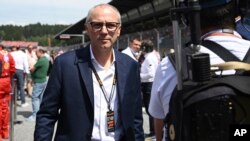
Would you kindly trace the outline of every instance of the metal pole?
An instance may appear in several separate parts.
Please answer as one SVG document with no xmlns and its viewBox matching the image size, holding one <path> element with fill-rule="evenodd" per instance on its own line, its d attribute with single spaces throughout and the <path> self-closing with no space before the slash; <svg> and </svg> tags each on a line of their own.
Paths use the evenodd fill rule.
<svg viewBox="0 0 250 141">
<path fill-rule="evenodd" d="M 182 90 L 183 85 L 182 78 L 182 65 L 181 67 L 182 62 L 182 58 L 181 43 L 181 31 L 179 27 L 179 24 L 177 18 L 172 21 L 173 27 L 173 36 L 174 42 L 175 54 L 176 64 L 177 80 L 177 86 L 178 90 Z"/>
<path fill-rule="evenodd" d="M 130 39 L 128 34 L 127 37 L 127 47 L 129 47 Z"/>
<path fill-rule="evenodd" d="M 157 44 L 157 51 L 160 52 L 160 47 L 159 42 L 160 38 L 159 35 L 159 31 L 156 29 L 153 30 L 155 31 L 157 35 L 157 40 L 156 38 Z"/>
<path fill-rule="evenodd" d="M 82 42 L 84 48 L 85 40 L 85 35 L 86 31 L 83 31 L 82 34 L 83 34 L 82 37 Z"/>
<path fill-rule="evenodd" d="M 10 103 L 9 108 L 10 106 L 10 114 L 9 112 L 10 116 L 10 120 L 9 123 L 10 121 L 9 127 L 10 125 L 10 133 L 9 131 L 10 137 L 10 141 L 14 141 L 14 123 L 16 114 L 15 107 L 15 95 L 16 89 L 15 91 L 16 87 L 16 79 L 13 80 L 12 92 L 10 94 L 10 101 L 11 99 Z"/>
<path fill-rule="evenodd" d="M 17 116 L 17 91 L 18 93 L 17 86 L 17 81 L 15 78 L 14 83 L 14 87 L 13 85 L 14 89 L 14 96 L 13 94 L 14 98 L 14 122 L 16 122 Z"/>
<path fill-rule="evenodd" d="M 141 42 L 143 40 L 142 36 L 142 32 L 139 32 Z"/>
</svg>

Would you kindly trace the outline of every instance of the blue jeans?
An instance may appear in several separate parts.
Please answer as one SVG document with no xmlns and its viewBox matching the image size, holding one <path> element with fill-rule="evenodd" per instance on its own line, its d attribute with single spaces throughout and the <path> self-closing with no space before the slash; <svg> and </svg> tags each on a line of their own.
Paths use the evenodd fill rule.
<svg viewBox="0 0 250 141">
<path fill-rule="evenodd" d="M 23 103 L 21 104 L 25 103 L 25 99 L 24 84 L 24 71 L 22 70 L 16 69 L 16 71 L 13 78 L 17 80 L 17 88 L 18 92 L 20 92 L 21 103 Z"/>
<path fill-rule="evenodd" d="M 33 108 L 32 116 L 36 116 L 37 113 L 40 107 L 40 104 L 42 99 L 43 93 L 46 87 L 47 83 L 48 82 L 43 82 L 45 83 L 34 83 L 33 85 L 32 100 L 32 110 Z"/>
</svg>

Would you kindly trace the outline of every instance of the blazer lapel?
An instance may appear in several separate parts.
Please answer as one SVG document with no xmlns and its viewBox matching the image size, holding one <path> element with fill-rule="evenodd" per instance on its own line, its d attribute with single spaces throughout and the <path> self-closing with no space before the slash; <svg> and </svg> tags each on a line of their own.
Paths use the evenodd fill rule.
<svg viewBox="0 0 250 141">
<path fill-rule="evenodd" d="M 89 46 L 82 49 L 77 50 L 76 53 L 76 62 L 79 69 L 80 74 L 85 85 L 87 92 L 88 95 L 91 102 L 92 108 L 94 107 L 94 100 L 93 87 L 92 70 L 90 67 L 91 60 L 90 55 L 90 48 Z"/>
<path fill-rule="evenodd" d="M 89 97 L 93 108 L 94 106 L 94 102 L 93 85 L 92 70 L 90 66 L 91 61 L 90 54 L 90 48 L 89 46 L 87 47 L 76 51 L 76 63 L 78 66 L 80 73 L 81 76 L 83 80 Z M 117 86 L 118 94 L 120 102 L 122 102 L 124 97 L 124 92 L 126 81 L 127 70 L 123 68 L 126 68 L 126 65 L 120 56 L 119 52 L 115 50 L 115 55 L 116 59 L 115 68 L 116 68 L 117 80 L 118 81 Z"/>
<path fill-rule="evenodd" d="M 115 65 L 116 69 L 117 79 L 118 82 L 117 85 L 118 94 L 120 102 L 122 102 L 123 101 L 125 88 L 126 80 L 127 69 L 125 69 L 126 67 L 126 65 L 125 65 L 123 60 L 120 57 L 119 53 L 115 50 L 116 64 L 115 62 L 116 67 Z"/>
</svg>

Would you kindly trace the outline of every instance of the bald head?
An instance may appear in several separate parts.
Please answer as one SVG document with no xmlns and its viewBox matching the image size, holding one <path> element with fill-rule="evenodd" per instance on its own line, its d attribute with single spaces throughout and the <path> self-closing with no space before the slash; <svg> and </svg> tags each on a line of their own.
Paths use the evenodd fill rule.
<svg viewBox="0 0 250 141">
<path fill-rule="evenodd" d="M 108 9 L 112 9 L 115 14 L 116 12 L 116 14 L 118 18 L 118 22 L 121 23 L 121 16 L 118 10 L 118 9 L 113 6 L 109 4 L 100 4 L 98 5 L 97 5 L 93 7 L 89 10 L 88 15 L 87 15 L 85 23 L 87 23 L 91 21 L 92 17 L 92 15 L 94 11 L 95 10 L 100 8 L 101 9 L 107 8 Z"/>
</svg>

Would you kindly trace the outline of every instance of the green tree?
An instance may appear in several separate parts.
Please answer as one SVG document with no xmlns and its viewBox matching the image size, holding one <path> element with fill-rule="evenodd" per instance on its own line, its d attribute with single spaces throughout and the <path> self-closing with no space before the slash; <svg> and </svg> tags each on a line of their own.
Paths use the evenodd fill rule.
<svg viewBox="0 0 250 141">
<path fill-rule="evenodd" d="M 5 34 L 6 33 L 2 30 L 0 30 L 0 41 L 4 38 Z"/>
<path fill-rule="evenodd" d="M 42 46 L 48 46 L 48 37 L 50 38 L 51 46 L 64 46 L 68 44 L 70 44 L 70 42 L 56 40 L 52 37 L 58 33 L 69 26 L 70 25 L 52 25 L 37 23 L 35 24 L 31 24 L 24 26 L 5 25 L 1 25 L 0 28 L 0 39 L 4 40 L 23 41 L 32 41 L 37 42 Z"/>
</svg>

